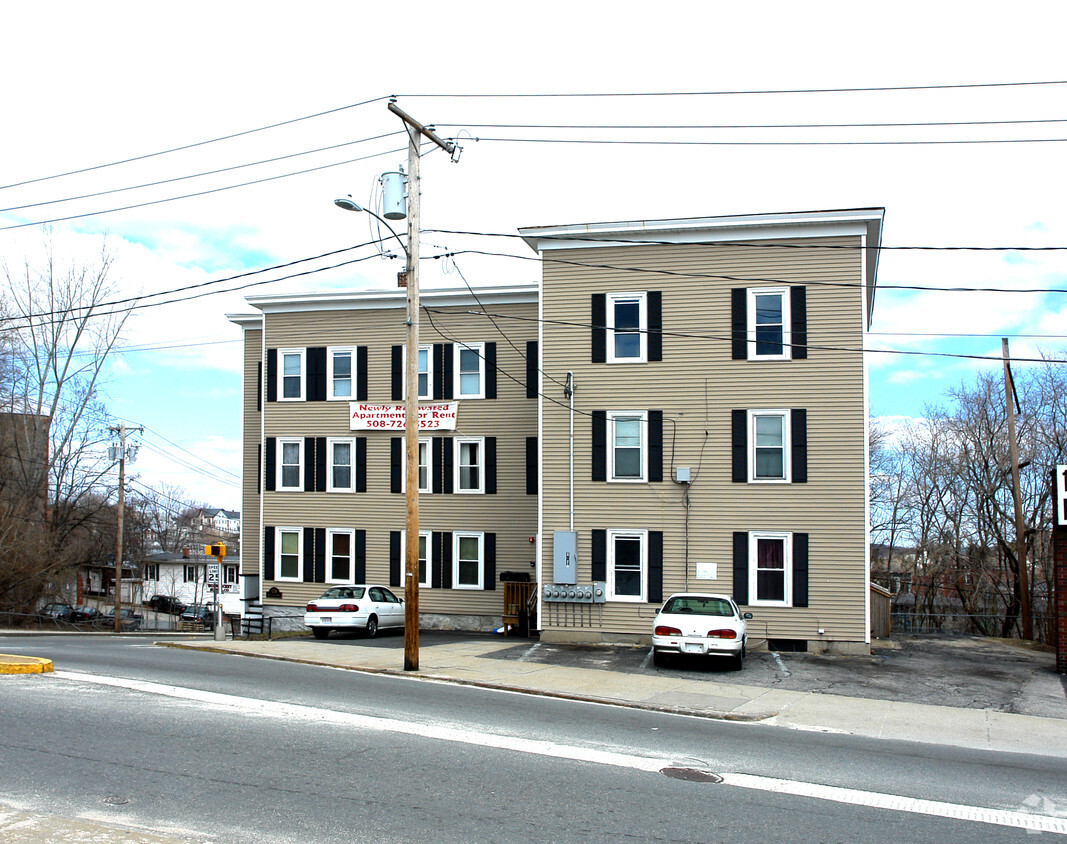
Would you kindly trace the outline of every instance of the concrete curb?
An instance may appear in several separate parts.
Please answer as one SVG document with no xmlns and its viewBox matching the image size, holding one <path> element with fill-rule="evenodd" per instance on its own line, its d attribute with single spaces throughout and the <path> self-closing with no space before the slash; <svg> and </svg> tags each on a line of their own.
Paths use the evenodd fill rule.
<svg viewBox="0 0 1067 844">
<path fill-rule="evenodd" d="M 0 654 L 0 674 L 27 674 L 52 672 L 54 668 L 52 660 L 42 658 Z"/>
</svg>

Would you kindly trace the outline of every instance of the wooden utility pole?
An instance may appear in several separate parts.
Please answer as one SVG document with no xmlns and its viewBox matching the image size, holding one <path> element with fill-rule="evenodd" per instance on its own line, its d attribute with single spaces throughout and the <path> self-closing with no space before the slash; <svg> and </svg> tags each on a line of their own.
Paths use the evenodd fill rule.
<svg viewBox="0 0 1067 844">
<path fill-rule="evenodd" d="M 1023 639 L 1033 640 L 1033 628 L 1031 611 L 1026 551 L 1025 522 L 1022 506 L 1019 471 L 1018 446 L 1016 436 L 1014 406 L 1014 387 L 1010 370 L 1010 359 L 1008 338 L 1002 338 L 1002 353 L 1004 364 L 1004 374 L 1012 479 L 1012 487 L 1014 503 L 1016 535 L 1016 552 L 1021 599 L 1022 631 Z"/>
<path fill-rule="evenodd" d="M 418 344 L 420 305 L 419 296 L 419 246 L 420 166 L 419 147 L 422 136 L 426 137 L 451 155 L 454 161 L 458 159 L 457 146 L 441 139 L 431 130 L 409 116 L 391 101 L 387 108 L 403 120 L 409 137 L 408 163 L 409 177 L 407 209 L 408 232 L 407 257 L 407 320 L 405 432 L 406 456 L 406 515 L 404 584 L 405 606 L 405 631 L 404 670 L 414 671 L 419 669 L 419 561 L 418 460 Z"/>
<path fill-rule="evenodd" d="M 126 429 L 124 423 L 118 425 L 119 441 L 119 476 L 115 572 L 114 630 L 117 633 L 121 632 L 121 592 L 124 518 L 125 446 Z"/>
</svg>

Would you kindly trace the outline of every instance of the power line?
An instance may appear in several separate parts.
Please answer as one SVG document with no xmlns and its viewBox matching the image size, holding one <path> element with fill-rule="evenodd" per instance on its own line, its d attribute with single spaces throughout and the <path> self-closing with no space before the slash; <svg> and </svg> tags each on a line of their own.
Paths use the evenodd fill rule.
<svg viewBox="0 0 1067 844">
<path fill-rule="evenodd" d="M 876 140 L 764 141 L 740 140 L 736 141 L 619 139 L 555 138 L 476 137 L 472 138 L 476 142 L 548 144 L 608 145 L 623 146 L 736 146 L 762 147 L 771 146 L 862 146 L 885 145 L 974 145 L 997 144 L 1049 143 L 1067 142 L 1067 138 L 962 139 L 920 140 Z"/>
<path fill-rule="evenodd" d="M 120 160 L 42 177 L 38 177 L 6 185 L 0 186 L 0 190 L 41 182 L 124 164 L 194 148 L 252 134 L 366 105 L 389 99 L 389 94 L 360 102 L 330 109 L 312 114 L 286 120 L 260 127 L 151 153 L 143 154 Z"/>
<path fill-rule="evenodd" d="M 565 129 L 588 130 L 600 129 L 623 130 L 642 130 L 661 129 L 666 130 L 773 129 L 878 128 L 903 128 L 957 126 L 1026 125 L 1065 123 L 1067 119 L 1051 118 L 1021 119 L 966 121 L 879 122 L 726 124 L 546 124 L 524 123 L 437 123 L 436 127 L 499 129 Z"/>
</svg>

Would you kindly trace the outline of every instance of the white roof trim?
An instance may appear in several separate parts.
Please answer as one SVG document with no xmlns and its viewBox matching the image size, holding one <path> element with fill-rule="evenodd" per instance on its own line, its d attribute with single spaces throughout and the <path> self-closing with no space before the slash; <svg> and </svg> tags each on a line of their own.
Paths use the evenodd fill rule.
<svg viewBox="0 0 1067 844">
<path fill-rule="evenodd" d="M 246 297 L 247 303 L 266 314 L 298 311 L 396 309 L 407 308 L 407 293 L 402 289 L 390 290 L 288 294 L 263 294 Z M 484 304 L 534 303 L 538 300 L 539 284 L 475 288 L 473 293 L 466 288 L 424 289 L 420 292 L 420 304 L 430 306 L 477 306 L 479 301 Z"/>
</svg>

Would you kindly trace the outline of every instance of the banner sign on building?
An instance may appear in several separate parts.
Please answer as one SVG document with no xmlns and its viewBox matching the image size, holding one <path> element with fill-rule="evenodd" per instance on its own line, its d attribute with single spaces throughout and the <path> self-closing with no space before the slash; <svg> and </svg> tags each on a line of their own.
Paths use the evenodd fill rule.
<svg viewBox="0 0 1067 844">
<path fill-rule="evenodd" d="M 404 430 L 406 422 L 405 404 L 374 404 L 363 402 L 350 402 L 350 430 Z M 419 405 L 419 430 L 455 430 L 458 410 L 458 401 Z"/>
<path fill-rule="evenodd" d="M 1057 524 L 1063 526 L 1067 526 L 1067 465 L 1061 465 L 1056 467 L 1055 477 L 1056 489 Z"/>
</svg>

